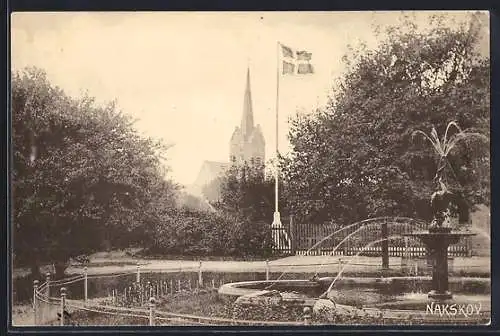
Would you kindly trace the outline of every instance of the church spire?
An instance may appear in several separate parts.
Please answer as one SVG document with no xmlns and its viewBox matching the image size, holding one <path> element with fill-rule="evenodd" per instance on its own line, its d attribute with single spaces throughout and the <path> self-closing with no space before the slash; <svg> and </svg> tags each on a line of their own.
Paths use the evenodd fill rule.
<svg viewBox="0 0 500 336">
<path fill-rule="evenodd" d="M 245 89 L 244 98 L 243 113 L 241 125 L 241 131 L 246 139 L 251 133 L 254 127 L 253 113 L 252 104 L 250 84 L 250 72 L 248 67 L 247 69 L 246 87 Z"/>
</svg>

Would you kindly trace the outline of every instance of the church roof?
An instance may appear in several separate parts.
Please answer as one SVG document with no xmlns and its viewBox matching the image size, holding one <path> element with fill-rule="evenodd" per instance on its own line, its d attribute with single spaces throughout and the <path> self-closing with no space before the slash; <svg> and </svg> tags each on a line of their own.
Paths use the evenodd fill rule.
<svg viewBox="0 0 500 336">
<path fill-rule="evenodd" d="M 221 173 L 225 171 L 230 165 L 228 162 L 207 161 L 204 161 L 204 165 L 206 165 L 210 170 L 211 171 L 215 173 Z"/>
<path fill-rule="evenodd" d="M 262 132 L 260 125 L 257 125 L 253 130 L 250 139 L 250 141 L 259 141 L 259 143 L 265 144 L 265 139 Z"/>
<path fill-rule="evenodd" d="M 240 139 L 242 135 L 241 130 L 238 126 L 236 126 L 232 134 L 231 139 L 233 141 L 238 140 L 239 142 L 239 138 Z"/>
<path fill-rule="evenodd" d="M 216 178 L 221 175 L 230 167 L 230 163 L 225 162 L 209 161 L 205 160 L 203 163 L 197 178 L 196 179 L 194 185 L 201 187 L 212 181 Z"/>
<path fill-rule="evenodd" d="M 252 100 L 250 82 L 250 72 L 247 68 L 247 74 L 243 106 L 243 112 L 241 124 L 241 130 L 242 134 L 246 139 L 252 133 L 254 126 Z"/>
</svg>

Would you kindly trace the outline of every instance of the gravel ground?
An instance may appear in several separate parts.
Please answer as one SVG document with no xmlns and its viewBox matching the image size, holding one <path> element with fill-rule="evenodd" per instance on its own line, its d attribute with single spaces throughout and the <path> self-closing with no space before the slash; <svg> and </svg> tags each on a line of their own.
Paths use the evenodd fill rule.
<svg viewBox="0 0 500 336">
<path fill-rule="evenodd" d="M 88 267 L 88 274 L 104 274 L 136 271 L 138 262 L 141 266 L 141 269 L 145 271 L 168 272 L 193 270 L 197 270 L 199 266 L 199 261 L 159 260 L 151 260 L 127 258 L 114 259 L 102 257 L 92 259 L 92 265 Z M 305 272 L 327 272 L 333 268 L 337 271 L 339 256 L 292 256 L 276 260 L 269 261 L 270 271 L 275 272 L 284 272 L 298 273 Z M 266 261 L 202 261 L 202 267 L 203 271 L 224 272 L 266 272 Z M 491 259 L 487 257 L 472 257 L 466 258 L 458 257 L 453 259 L 453 271 L 468 273 L 490 273 Z M 369 273 L 381 267 L 381 257 L 358 257 L 342 256 L 342 262 L 347 264 L 345 271 L 355 271 L 361 273 L 365 271 Z M 399 268 L 401 264 L 401 257 L 391 257 L 388 262 L 391 268 Z M 67 274 L 76 274 L 83 273 L 83 267 L 73 266 L 67 269 Z M 113 261 L 120 265 L 112 265 Z"/>
</svg>

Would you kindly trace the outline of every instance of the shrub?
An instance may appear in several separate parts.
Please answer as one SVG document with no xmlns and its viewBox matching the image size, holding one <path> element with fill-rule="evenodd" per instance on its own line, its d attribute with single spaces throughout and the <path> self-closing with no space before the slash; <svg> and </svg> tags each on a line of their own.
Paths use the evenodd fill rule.
<svg viewBox="0 0 500 336">
<path fill-rule="evenodd" d="M 290 305 L 282 301 L 280 302 L 274 302 L 271 300 L 257 300 L 253 302 L 242 302 L 238 301 L 233 304 L 233 319 L 265 321 L 303 321 L 303 305 Z"/>
<path fill-rule="evenodd" d="M 261 221 L 253 222 L 243 217 L 220 211 L 215 213 L 188 209 L 182 209 L 174 213 L 165 216 L 162 221 L 155 226 L 150 236 L 151 244 L 147 252 L 148 254 L 195 256 L 208 256 L 257 257 L 269 257 L 271 244 L 270 225 Z"/>
</svg>

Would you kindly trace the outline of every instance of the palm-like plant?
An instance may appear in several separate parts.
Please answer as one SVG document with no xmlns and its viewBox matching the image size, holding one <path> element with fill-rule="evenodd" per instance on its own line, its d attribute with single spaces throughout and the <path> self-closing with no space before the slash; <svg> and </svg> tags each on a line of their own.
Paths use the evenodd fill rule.
<svg viewBox="0 0 500 336">
<path fill-rule="evenodd" d="M 431 143 L 439 157 L 437 171 L 434 180 L 440 185 L 440 190 L 436 191 L 431 197 L 431 205 L 433 209 L 434 217 L 433 221 L 438 227 L 449 218 L 449 202 L 452 202 L 460 208 L 459 212 L 468 214 L 469 209 L 469 205 L 463 206 L 465 200 L 459 191 L 458 193 L 449 191 L 446 185 L 446 176 L 443 176 L 443 171 L 447 163 L 454 171 L 447 159 L 451 152 L 460 141 L 472 138 L 477 138 L 489 141 L 489 138 L 483 134 L 470 130 L 462 130 L 455 121 L 451 121 L 447 125 L 444 136 L 440 139 L 434 126 L 429 135 L 419 129 L 412 133 L 412 138 L 417 135 L 421 135 Z M 453 126 L 457 132 L 450 136 L 449 132 Z"/>
<path fill-rule="evenodd" d="M 420 130 L 415 130 L 412 134 L 412 138 L 417 135 L 421 135 L 430 142 L 435 150 L 439 157 L 438 170 L 435 177 L 437 177 L 444 167 L 447 158 L 450 153 L 461 140 L 465 140 L 469 138 L 479 138 L 484 140 L 489 141 L 489 138 L 484 135 L 484 134 L 470 130 L 463 130 L 459 127 L 458 122 L 452 121 L 448 123 L 446 128 L 445 133 L 442 139 L 440 139 L 435 128 L 433 127 L 429 135 L 424 132 Z M 458 131 L 448 138 L 451 127 L 453 127 Z"/>
</svg>

